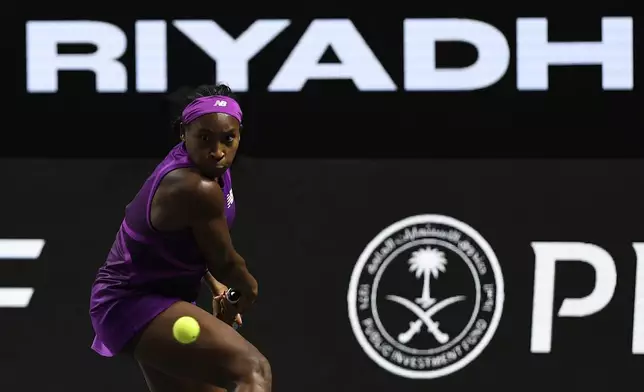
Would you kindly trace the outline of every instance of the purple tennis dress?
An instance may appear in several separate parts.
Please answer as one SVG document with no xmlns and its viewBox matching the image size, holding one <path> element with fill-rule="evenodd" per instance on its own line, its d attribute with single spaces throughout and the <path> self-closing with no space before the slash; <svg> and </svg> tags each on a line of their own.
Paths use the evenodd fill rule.
<svg viewBox="0 0 644 392">
<path fill-rule="evenodd" d="M 207 270 L 205 261 L 189 229 L 170 232 L 160 232 L 152 227 L 150 219 L 151 202 L 158 187 L 165 175 L 174 170 L 194 166 L 188 156 L 184 144 L 180 143 L 172 149 L 145 182 L 138 193 L 126 208 L 125 215 L 105 263 L 99 270 L 91 291 L 90 314 L 93 327 L 96 335 L 91 348 L 101 355 L 109 357 L 118 354 L 130 340 L 158 315 L 174 303 L 181 300 L 191 302 L 197 299 L 202 280 Z M 230 172 L 228 169 L 222 177 L 225 202 L 225 213 L 230 228 L 236 212 L 232 190 Z"/>
</svg>

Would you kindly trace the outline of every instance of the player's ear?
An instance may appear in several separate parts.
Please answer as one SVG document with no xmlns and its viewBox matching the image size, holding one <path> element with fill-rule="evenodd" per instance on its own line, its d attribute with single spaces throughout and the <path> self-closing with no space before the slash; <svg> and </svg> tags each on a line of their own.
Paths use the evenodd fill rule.
<svg viewBox="0 0 644 392">
<path fill-rule="evenodd" d="M 185 141 L 185 127 L 183 122 L 182 121 L 179 125 L 179 130 L 180 138 L 184 143 Z"/>
</svg>

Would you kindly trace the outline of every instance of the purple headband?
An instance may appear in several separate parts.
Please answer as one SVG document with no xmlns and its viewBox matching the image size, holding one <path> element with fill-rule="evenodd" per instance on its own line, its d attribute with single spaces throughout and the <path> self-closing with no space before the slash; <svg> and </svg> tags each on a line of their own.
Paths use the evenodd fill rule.
<svg viewBox="0 0 644 392">
<path fill-rule="evenodd" d="M 208 96 L 206 97 L 200 97 L 191 102 L 183 111 L 181 117 L 181 121 L 185 124 L 189 123 L 201 116 L 213 113 L 225 113 L 237 119 L 241 125 L 242 119 L 242 112 L 240 106 L 237 101 L 232 98 L 225 96 Z"/>
</svg>

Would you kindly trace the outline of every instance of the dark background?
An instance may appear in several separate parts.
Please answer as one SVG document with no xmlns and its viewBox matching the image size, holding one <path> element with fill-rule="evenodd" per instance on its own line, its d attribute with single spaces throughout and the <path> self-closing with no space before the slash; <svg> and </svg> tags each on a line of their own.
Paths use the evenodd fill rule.
<svg viewBox="0 0 644 392">
<path fill-rule="evenodd" d="M 0 391 L 56 391 L 133 392 L 147 390 L 135 364 L 127 359 L 103 359 L 90 350 L 92 331 L 88 316 L 89 289 L 97 269 L 104 260 L 128 203 L 148 174 L 176 141 L 169 128 L 172 117 L 165 94 L 96 94 L 92 74 L 62 73 L 58 94 L 27 94 L 25 82 L 25 20 L 85 19 L 109 21 L 123 28 L 131 46 L 134 22 L 139 19 L 213 19 L 236 35 L 260 18 L 290 18 L 294 22 L 250 63 L 251 89 L 240 97 L 246 116 L 242 153 L 232 172 L 239 217 L 233 230 L 235 243 L 262 284 L 262 297 L 245 319 L 244 335 L 264 352 L 274 366 L 274 391 L 411 391 L 503 388 L 562 391 L 601 391 L 623 382 L 625 390 L 641 390 L 642 357 L 631 354 L 635 263 L 632 242 L 642 242 L 643 207 L 642 56 L 635 48 L 635 91 L 602 92 L 599 66 L 551 68 L 549 92 L 520 92 L 516 90 L 514 29 L 516 17 L 549 17 L 552 40 L 599 40 L 601 16 L 634 16 L 636 49 L 642 45 L 642 24 L 633 1 L 516 3 L 466 1 L 414 4 L 405 2 L 353 7 L 337 2 L 306 3 L 306 13 L 271 1 L 269 11 L 236 2 L 234 11 L 213 2 L 161 3 L 138 7 L 118 1 L 74 6 L 59 1 L 8 12 L 0 28 L 6 61 L 0 62 L 0 77 L 7 89 L 15 87 L 14 99 L 6 99 L 0 154 L 0 238 L 44 238 L 47 243 L 38 261 L 0 261 L 0 287 L 35 286 L 36 292 L 28 309 L 0 309 Z M 348 321 L 346 297 L 351 271 L 364 247 L 378 232 L 400 218 L 423 213 L 446 214 L 470 224 L 486 238 L 498 256 L 505 277 L 506 301 L 501 323 L 490 344 L 476 360 L 460 371 L 432 381 L 412 381 L 389 374 L 369 359 L 354 338 Z M 413 17 L 468 17 L 497 26 L 509 40 L 513 59 L 504 80 L 482 91 L 455 93 L 361 93 L 349 82 L 309 82 L 300 93 L 268 93 L 266 88 L 312 18 L 350 18 L 398 86 L 402 84 L 402 20 Z M 533 241 L 576 241 L 594 243 L 609 251 L 617 266 L 618 282 L 612 302 L 595 316 L 554 320 L 551 354 L 530 354 L 534 267 Z M 169 89 L 215 81 L 212 62 L 172 27 L 169 31 Z M 594 285 L 592 269 L 580 264 L 557 270 L 555 310 L 564 297 L 586 296 Z M 448 44 L 437 49 L 446 66 L 467 64 L 476 58 L 470 47 Z M 132 54 L 129 50 L 123 61 L 133 70 Z M 337 106 L 323 105 L 332 98 Z M 293 300 L 289 293 L 304 293 Z"/>
<path fill-rule="evenodd" d="M 420 3 L 402 1 L 369 9 L 331 2 L 307 3 L 304 11 L 273 1 L 269 8 L 247 6 L 248 10 L 222 10 L 213 2 L 155 3 L 154 7 L 138 7 L 120 1 L 69 6 L 58 2 L 23 10 L 3 27 L 12 38 L 5 52 L 16 54 L 15 72 L 7 84 L 16 86 L 15 111 L 34 115 L 6 118 L 16 129 L 0 147 L 2 156 L 63 157 L 162 157 L 174 140 L 168 127 L 172 118 L 164 94 L 95 94 L 93 74 L 86 72 L 61 72 L 58 94 L 26 94 L 25 77 L 24 20 L 59 20 L 78 19 L 107 21 L 120 27 L 128 35 L 128 50 L 122 60 L 129 70 L 130 90 L 134 90 L 133 38 L 136 19 L 213 19 L 235 37 L 260 18 L 290 18 L 293 23 L 250 62 L 250 91 L 240 97 L 246 113 L 243 152 L 256 157 L 494 157 L 641 156 L 643 150 L 641 106 L 644 97 L 641 90 L 642 56 L 635 50 L 635 91 L 602 91 L 600 66 L 551 67 L 549 92 L 520 92 L 516 90 L 515 27 L 517 17 L 548 17 L 551 41 L 591 41 L 601 39 L 601 16 L 633 16 L 636 48 L 641 45 L 642 29 L 634 1 L 614 1 L 598 4 L 580 1 L 524 3 L 460 1 Z M 403 77 L 402 32 L 404 18 L 446 18 L 450 17 L 469 18 L 492 24 L 506 34 L 511 50 L 511 63 L 505 77 L 495 85 L 475 92 L 359 92 L 351 81 L 310 81 L 299 93 L 268 93 L 267 87 L 313 18 L 350 18 L 397 85 L 402 86 Z M 169 90 L 215 81 L 213 62 L 174 27 L 168 26 L 168 54 Z M 476 50 L 465 44 L 443 43 L 436 46 L 439 66 L 467 66 L 476 60 Z M 68 53 L 92 51 L 92 47 L 62 47 Z M 335 55 L 329 50 L 322 61 L 333 61 Z M 101 143 L 89 143 L 95 136 Z M 14 64 L 4 63 L 7 70 Z"/>
<path fill-rule="evenodd" d="M 643 161 L 557 160 L 421 160 L 399 161 L 348 160 L 272 160 L 247 158 L 238 162 L 233 177 L 239 214 L 233 230 L 234 241 L 262 285 L 261 298 L 245 319 L 244 335 L 264 352 L 274 367 L 274 391 L 424 391 L 428 389 L 497 388 L 561 391 L 602 391 L 618 380 L 628 390 L 637 390 L 644 358 L 631 354 L 635 263 L 632 242 L 642 242 Z M 88 316 L 89 287 L 111 244 L 127 203 L 156 162 L 148 160 L 95 160 L 2 160 L 0 175 L 14 187 L 2 191 L 0 238 L 44 238 L 47 242 L 40 259 L 27 262 L 2 261 L 0 268 L 2 286 L 35 285 L 36 292 L 28 309 L 0 309 L 2 360 L 0 391 L 145 391 L 143 379 L 130 359 L 103 359 L 90 350 L 92 331 Z M 346 297 L 351 272 L 362 250 L 379 231 L 395 221 L 419 213 L 444 213 L 471 224 L 487 239 L 499 258 L 505 279 L 505 307 L 499 327 L 490 344 L 477 359 L 460 371 L 432 381 L 411 381 L 387 373 L 368 358 L 353 336 L 348 318 Z M 554 318 L 551 354 L 530 354 L 534 267 L 533 241 L 577 241 L 593 243 L 607 250 L 615 261 L 619 281 L 612 301 L 600 313 L 584 318 Z M 594 288 L 593 270 L 584 264 L 572 263 L 557 269 L 555 311 L 564 297 L 584 297 Z M 383 190 L 382 178 L 391 179 L 391 186 Z"/>
</svg>

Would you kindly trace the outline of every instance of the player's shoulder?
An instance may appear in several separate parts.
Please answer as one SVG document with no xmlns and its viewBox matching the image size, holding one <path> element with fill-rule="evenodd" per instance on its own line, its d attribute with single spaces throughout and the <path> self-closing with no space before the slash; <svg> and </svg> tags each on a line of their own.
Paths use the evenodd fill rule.
<svg viewBox="0 0 644 392">
<path fill-rule="evenodd" d="M 217 182 L 202 176 L 195 168 L 184 168 L 175 170 L 167 174 L 164 180 L 165 186 L 173 195 L 181 201 L 187 203 L 195 208 L 203 208 L 209 206 L 223 198 L 223 194 Z"/>
</svg>

